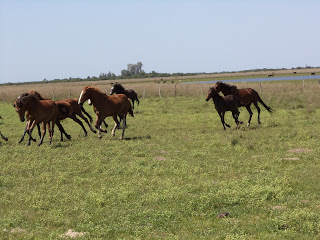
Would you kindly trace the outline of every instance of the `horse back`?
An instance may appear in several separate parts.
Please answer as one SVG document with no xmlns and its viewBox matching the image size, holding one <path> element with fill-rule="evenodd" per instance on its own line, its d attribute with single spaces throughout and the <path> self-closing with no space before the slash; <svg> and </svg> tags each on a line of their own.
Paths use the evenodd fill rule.
<svg viewBox="0 0 320 240">
<path fill-rule="evenodd" d="M 238 89 L 237 93 L 237 97 L 239 98 L 241 104 L 245 106 L 253 102 L 253 101 L 257 101 L 258 97 L 258 94 L 254 89 L 250 88 L 244 88 L 242 89 Z"/>
<path fill-rule="evenodd" d="M 50 100 L 39 100 L 38 104 L 36 104 L 32 107 L 32 111 L 29 112 L 36 121 L 37 122 L 41 122 L 56 121 L 56 120 L 58 116 L 59 110 L 57 105 L 54 101 Z"/>
<path fill-rule="evenodd" d="M 131 108 L 131 104 L 128 98 L 125 94 L 115 94 L 117 95 L 113 95 L 105 96 L 105 100 L 103 106 L 98 109 L 98 106 L 97 109 L 101 115 L 102 114 L 106 116 L 112 116 L 122 114 L 127 114 Z"/>
</svg>

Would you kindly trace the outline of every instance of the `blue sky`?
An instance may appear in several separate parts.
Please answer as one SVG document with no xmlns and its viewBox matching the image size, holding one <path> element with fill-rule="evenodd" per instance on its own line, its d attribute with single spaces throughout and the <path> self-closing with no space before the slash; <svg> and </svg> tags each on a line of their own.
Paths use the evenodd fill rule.
<svg viewBox="0 0 320 240">
<path fill-rule="evenodd" d="M 40 81 L 45 78 L 49 80 L 60 78 L 96 76 L 110 71 L 119 75 L 122 69 L 126 69 L 127 64 L 141 61 L 146 72 L 208 72 L 233 71 L 260 68 L 284 68 L 312 66 L 320 66 L 319 58 L 320 48 L 320 34 L 318 27 L 320 20 L 320 1 L 312 0 L 297 1 L 271 0 L 265 1 L 251 0 L 219 0 L 215 1 L 195 0 L 130 1 L 66 0 L 43 1 L 37 0 L 20 1 L 14 0 L 0 0 L 0 83 L 11 82 Z"/>
</svg>

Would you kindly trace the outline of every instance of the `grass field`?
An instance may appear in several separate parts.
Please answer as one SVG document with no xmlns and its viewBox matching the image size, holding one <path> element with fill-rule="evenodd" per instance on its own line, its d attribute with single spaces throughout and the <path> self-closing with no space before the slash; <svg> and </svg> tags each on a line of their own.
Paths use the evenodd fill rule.
<svg viewBox="0 0 320 240">
<path fill-rule="evenodd" d="M 255 109 L 250 128 L 243 126 L 237 130 L 229 112 L 225 118 L 232 128 L 225 131 L 211 101 L 207 102 L 200 96 L 179 97 L 145 98 L 135 110 L 135 117 L 127 119 L 128 127 L 125 133 L 126 140 L 118 140 L 121 130 L 117 131 L 114 139 L 108 132 L 100 141 L 96 134 L 91 133 L 85 138 L 82 129 L 70 119 L 62 122 L 67 132 L 73 136 L 71 141 L 60 142 L 57 127 L 51 146 L 47 135 L 42 146 L 38 147 L 36 143 L 26 146 L 26 140 L 18 145 L 24 127 L 10 103 L 0 103 L 1 114 L 0 129 L 9 139 L 8 143 L 0 140 L 0 191 L 0 239 L 62 239 L 69 229 L 85 234 L 80 239 L 318 239 L 320 232 L 320 187 L 318 183 L 320 176 L 319 148 L 320 130 L 319 90 L 317 82 L 311 82 L 302 92 L 300 83 L 291 82 L 284 85 L 277 83 L 267 83 L 261 94 L 262 100 L 277 111 L 271 116 L 261 105 L 261 125 L 257 125 L 257 113 Z M 240 120 L 246 122 L 249 116 L 245 109 L 241 108 Z M 226 218 L 216 217 L 223 212 L 229 212 Z M 86 109 L 93 115 L 92 108 L 85 104 Z M 107 119 L 108 124 L 113 124 L 111 119 Z"/>
</svg>

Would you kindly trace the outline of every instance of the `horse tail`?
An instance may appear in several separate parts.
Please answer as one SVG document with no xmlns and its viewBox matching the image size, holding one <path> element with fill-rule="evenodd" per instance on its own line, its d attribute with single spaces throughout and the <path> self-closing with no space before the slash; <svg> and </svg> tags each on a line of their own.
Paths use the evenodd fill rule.
<svg viewBox="0 0 320 240">
<path fill-rule="evenodd" d="M 91 124 L 93 121 L 93 120 L 91 116 L 88 112 L 86 112 L 83 106 L 81 106 L 81 110 L 89 119 Z"/>
<path fill-rule="evenodd" d="M 128 101 L 129 103 L 129 110 L 128 111 L 133 118 L 134 116 L 131 103 L 132 102 Z"/>
<path fill-rule="evenodd" d="M 68 107 L 66 105 L 62 104 L 57 104 L 58 106 L 59 113 L 63 115 L 64 117 L 68 117 L 70 112 Z"/>
<path fill-rule="evenodd" d="M 274 111 L 274 110 L 266 105 L 262 100 L 258 94 L 258 100 L 266 109 L 269 113 L 273 113 Z"/>
</svg>

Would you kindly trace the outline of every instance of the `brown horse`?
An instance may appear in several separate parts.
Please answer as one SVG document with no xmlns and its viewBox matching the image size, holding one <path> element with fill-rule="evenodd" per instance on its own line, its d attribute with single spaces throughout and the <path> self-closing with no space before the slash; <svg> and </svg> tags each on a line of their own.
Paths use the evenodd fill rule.
<svg viewBox="0 0 320 240">
<path fill-rule="evenodd" d="M 16 104 L 19 104 L 21 99 L 25 97 L 30 95 L 30 94 L 37 98 L 39 100 L 51 100 L 49 99 L 44 98 L 36 91 L 29 91 L 28 93 L 24 93 L 18 97 L 16 101 L 15 102 L 14 107 L 16 107 Z M 64 119 L 68 113 L 69 110 L 68 110 L 67 106 L 65 106 L 60 104 L 58 105 L 59 111 L 59 113 L 58 118 Z M 61 141 L 63 141 L 63 134 L 68 138 L 66 139 L 71 139 L 71 136 L 66 133 L 63 127 L 60 122 L 61 121 L 57 121 L 56 123 L 61 133 Z M 28 125 L 31 124 L 29 118 L 29 114 L 27 110 L 25 113 L 26 117 L 28 120 L 25 127 L 24 132 L 19 142 L 20 143 L 22 142 L 24 138 L 26 133 L 27 133 Z M 37 125 L 38 133 L 41 140 L 41 135 L 40 124 L 39 122 Z M 35 142 L 37 140 L 31 137 L 31 140 Z"/>
<path fill-rule="evenodd" d="M 130 100 L 131 98 L 132 104 L 133 104 L 132 109 L 134 109 L 134 102 L 137 101 L 139 106 L 139 100 L 136 92 L 132 89 L 125 89 L 121 84 L 117 83 L 115 83 L 114 85 L 113 83 L 110 94 L 111 95 L 115 94 L 113 93 L 120 94 L 125 94 Z"/>
<path fill-rule="evenodd" d="M 59 114 L 59 116 L 58 118 L 60 121 L 65 119 L 67 117 L 71 118 L 73 120 L 80 125 L 85 133 L 85 136 L 87 136 L 87 132 L 83 124 L 77 117 L 78 116 L 84 120 L 88 125 L 91 131 L 95 133 L 96 133 L 96 130 L 92 128 L 92 127 L 88 120 L 82 113 L 82 112 L 87 115 L 90 120 L 91 123 L 92 121 L 92 117 L 87 113 L 83 107 L 78 104 L 78 99 L 63 99 L 65 100 L 56 101 L 56 104 L 58 104 L 58 106 L 63 105 L 67 107 L 68 111 L 67 115 Z"/>
<path fill-rule="evenodd" d="M 220 81 L 214 85 L 215 90 L 219 93 L 221 91 L 224 95 L 225 96 L 230 95 L 234 95 L 240 100 L 239 107 L 244 106 L 245 106 L 250 115 L 249 120 L 247 126 L 251 125 L 250 124 L 253 113 L 250 107 L 252 103 L 254 104 L 257 109 L 258 113 L 258 123 L 261 124 L 260 119 L 260 109 L 258 105 L 258 101 L 259 102 L 266 108 L 269 113 L 272 113 L 274 110 L 266 105 L 262 100 L 259 95 L 255 90 L 251 88 L 247 88 L 239 89 L 236 86 L 227 84 Z"/>
<path fill-rule="evenodd" d="M 133 118 L 132 106 L 126 95 L 120 94 L 109 96 L 106 95 L 96 88 L 94 87 L 86 86 L 82 91 L 78 100 L 78 104 L 83 104 L 86 100 L 90 99 L 94 107 L 97 118 L 95 126 L 98 130 L 99 134 L 99 138 L 101 138 L 101 125 L 105 118 L 109 116 L 112 116 L 115 122 L 115 126 L 112 130 L 111 135 L 114 136 L 115 134 L 115 130 L 119 124 L 117 116 L 120 116 L 123 122 L 123 130 L 120 139 L 123 139 L 124 133 L 126 126 L 126 116 L 128 111 Z"/>
<path fill-rule="evenodd" d="M 59 112 L 59 108 L 55 102 L 51 100 L 40 100 L 33 94 L 29 94 L 15 101 L 14 105 L 17 112 L 19 116 L 21 121 L 24 122 L 25 120 L 25 115 L 27 111 L 28 122 L 27 131 L 29 135 L 29 139 L 28 144 L 30 146 L 32 138 L 31 136 L 33 129 L 38 123 L 42 123 L 42 135 L 40 141 L 38 145 L 40 146 L 43 142 L 46 131 L 46 124 L 48 127 L 50 143 L 51 144 L 54 131 L 54 126 L 57 121 L 58 116 Z M 51 127 L 49 126 L 51 122 Z"/>
<path fill-rule="evenodd" d="M 96 130 L 94 130 L 88 120 L 82 113 L 82 112 L 87 115 L 90 120 L 91 123 L 92 121 L 92 117 L 87 113 L 83 107 L 78 105 L 77 101 L 79 101 L 76 99 L 63 99 L 65 100 L 61 100 L 54 102 L 58 105 L 59 111 L 58 120 L 57 125 L 61 133 L 61 141 L 63 141 L 63 134 L 69 139 L 71 139 L 71 136 L 66 133 L 62 126 L 60 122 L 61 121 L 67 118 L 71 118 L 73 120 L 81 126 L 85 134 L 85 136 L 87 136 L 87 132 L 83 124 L 77 117 L 78 116 L 84 120 L 88 125 L 91 131 L 95 133 L 96 133 Z M 49 100 L 45 98 L 44 98 L 36 91 L 29 91 L 29 93 L 25 93 L 18 97 L 25 96 L 30 94 L 34 94 L 39 100 Z M 20 142 L 23 140 L 24 134 L 22 138 Z"/>
<path fill-rule="evenodd" d="M 232 112 L 232 115 L 238 127 L 238 125 L 243 122 L 239 122 L 238 118 L 240 113 L 238 109 L 239 100 L 238 99 L 235 95 L 230 95 L 223 97 L 218 94 L 216 90 L 212 87 L 211 87 L 208 92 L 207 96 L 206 101 L 208 101 L 212 98 L 215 105 L 215 109 L 216 109 L 220 117 L 224 130 L 226 130 L 225 126 L 226 126 L 230 128 L 230 125 L 226 124 L 224 119 L 225 115 L 225 112 L 230 111 Z"/>
</svg>

